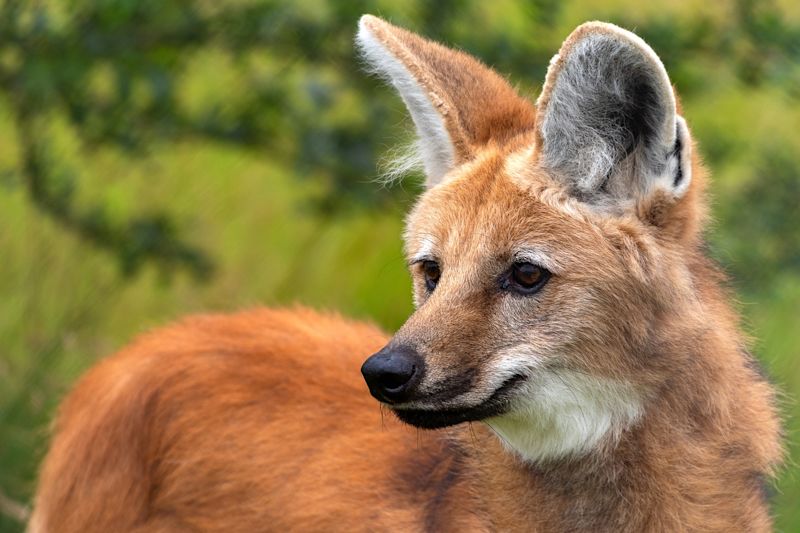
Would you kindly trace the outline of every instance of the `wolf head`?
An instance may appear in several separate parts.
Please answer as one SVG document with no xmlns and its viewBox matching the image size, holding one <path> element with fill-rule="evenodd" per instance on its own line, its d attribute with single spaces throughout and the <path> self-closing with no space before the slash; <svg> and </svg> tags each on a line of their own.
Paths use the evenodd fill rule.
<svg viewBox="0 0 800 533">
<path fill-rule="evenodd" d="M 552 60 L 542 91 L 535 104 L 520 96 L 503 78 L 471 56 L 446 48 L 370 15 L 361 18 L 356 42 L 370 68 L 396 88 L 416 125 L 418 156 L 424 166 L 427 188 L 408 217 L 405 238 L 407 259 L 413 279 L 416 310 L 385 348 L 367 360 L 362 370 L 373 396 L 390 405 L 399 418 L 418 427 L 432 428 L 479 420 L 486 422 L 518 453 L 532 461 L 584 453 L 612 440 L 644 415 L 648 396 L 665 384 L 688 351 L 680 349 L 702 325 L 703 310 L 696 297 L 692 271 L 704 209 L 701 198 L 701 170 L 691 157 L 692 141 L 663 64 L 648 45 L 632 33 L 607 23 L 589 22 L 575 29 Z"/>
</svg>

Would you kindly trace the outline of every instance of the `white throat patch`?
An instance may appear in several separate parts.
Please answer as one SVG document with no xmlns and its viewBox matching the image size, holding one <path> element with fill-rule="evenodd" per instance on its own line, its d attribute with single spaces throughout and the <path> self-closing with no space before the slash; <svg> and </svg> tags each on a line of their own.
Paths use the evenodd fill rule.
<svg viewBox="0 0 800 533">
<path fill-rule="evenodd" d="M 504 444 L 528 462 L 535 462 L 581 455 L 591 451 L 606 438 L 617 439 L 622 432 L 638 420 L 642 412 L 642 398 L 632 385 L 621 381 L 596 377 L 568 370 L 550 370 L 533 376 L 516 398 L 511 411 L 503 415 L 485 420 L 486 424 L 500 437 Z"/>
</svg>

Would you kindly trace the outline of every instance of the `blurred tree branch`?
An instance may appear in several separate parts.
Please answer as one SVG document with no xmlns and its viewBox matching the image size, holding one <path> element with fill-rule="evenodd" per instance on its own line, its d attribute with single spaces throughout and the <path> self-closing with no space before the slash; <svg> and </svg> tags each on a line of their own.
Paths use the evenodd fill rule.
<svg viewBox="0 0 800 533">
<path fill-rule="evenodd" d="M 0 489 L 0 514 L 7 516 L 19 523 L 24 524 L 27 522 L 30 514 L 30 509 L 26 506 L 10 498 Z"/>
<path fill-rule="evenodd" d="M 352 36 L 358 16 L 375 8 L 369 1 L 307 3 L 282 0 L 219 1 L 201 0 L 4 0 L 0 6 L 0 98 L 5 102 L 16 130 L 19 147 L 18 170 L 30 199 L 39 210 L 82 239 L 117 256 L 123 272 L 132 275 L 145 263 L 154 263 L 168 271 L 183 269 L 202 279 L 213 271 L 213 262 L 206 251 L 186 241 L 174 216 L 166 211 L 149 212 L 119 222 L 102 202 L 80 209 L 75 197 L 85 172 L 81 164 L 68 164 L 49 129 L 54 119 L 65 121 L 87 160 L 98 147 L 111 147 L 138 159 L 147 156 L 152 145 L 196 138 L 260 152 L 294 172 L 299 179 L 314 179 L 326 185 L 315 207 L 331 213 L 349 205 L 379 206 L 394 193 L 374 187 L 368 178 L 375 174 L 376 155 L 392 144 L 400 109 L 390 92 L 366 89 L 377 81 L 366 78 L 353 54 Z M 772 83 L 794 88 L 800 76 L 800 29 L 784 22 L 770 2 L 735 0 L 732 19 L 721 21 L 698 17 L 679 23 L 669 18 L 642 21 L 619 18 L 615 21 L 634 28 L 660 51 L 684 95 L 703 90 L 703 80 L 681 68 L 683 58 L 699 54 L 736 61 L 736 73 L 745 84 Z M 541 81 L 550 56 L 564 35 L 550 35 L 561 4 L 554 0 L 522 2 L 508 17 L 524 16 L 525 32 L 509 33 L 503 25 L 485 25 L 483 3 L 466 0 L 448 0 L 434 3 L 412 2 L 384 15 L 415 27 L 437 39 L 457 42 L 502 71 L 534 85 Z M 192 61 L 201 51 L 224 53 L 242 85 L 219 90 L 197 108 L 186 105 L 183 85 L 192 72 Z M 269 58 L 266 71 L 253 58 Z M 480 25 L 482 32 L 464 31 Z M 375 94 L 370 99 L 352 95 Z"/>
</svg>

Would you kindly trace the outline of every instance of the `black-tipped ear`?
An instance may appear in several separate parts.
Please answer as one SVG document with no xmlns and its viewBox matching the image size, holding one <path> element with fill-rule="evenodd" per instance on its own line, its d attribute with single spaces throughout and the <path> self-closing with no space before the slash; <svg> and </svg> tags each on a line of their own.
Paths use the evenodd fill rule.
<svg viewBox="0 0 800 533">
<path fill-rule="evenodd" d="M 643 197 L 657 188 L 671 192 L 676 198 L 684 195 L 691 179 L 690 151 L 691 145 L 686 124 L 677 114 L 675 96 L 663 65 L 653 50 L 636 35 L 611 24 L 592 22 L 582 25 L 571 34 L 551 62 L 542 94 L 537 103 L 538 120 L 537 137 L 543 166 L 568 185 L 575 195 L 591 203 L 614 203 Z"/>
</svg>

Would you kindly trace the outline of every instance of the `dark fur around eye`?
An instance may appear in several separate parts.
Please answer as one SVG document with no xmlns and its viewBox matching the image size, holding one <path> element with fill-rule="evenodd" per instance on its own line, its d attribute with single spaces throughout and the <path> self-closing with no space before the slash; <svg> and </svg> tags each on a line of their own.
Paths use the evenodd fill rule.
<svg viewBox="0 0 800 533">
<path fill-rule="evenodd" d="M 429 292 L 433 291 L 438 283 L 441 273 L 439 265 L 436 261 L 426 260 L 421 263 L 421 267 L 426 287 Z"/>
<path fill-rule="evenodd" d="M 547 282 L 551 278 L 551 273 L 545 268 L 530 262 L 516 262 L 511 267 L 501 278 L 501 289 L 524 295 L 529 295 L 537 293 Z"/>
</svg>

